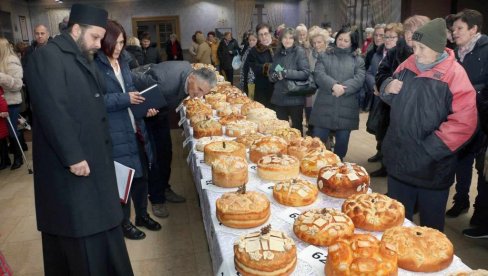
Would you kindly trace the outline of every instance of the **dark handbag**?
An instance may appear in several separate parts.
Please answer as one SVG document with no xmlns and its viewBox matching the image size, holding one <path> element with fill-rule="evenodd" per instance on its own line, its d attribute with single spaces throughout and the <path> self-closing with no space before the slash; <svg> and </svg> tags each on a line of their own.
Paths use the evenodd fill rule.
<svg viewBox="0 0 488 276">
<path fill-rule="evenodd" d="M 309 78 L 306 80 L 301 81 L 293 80 L 287 80 L 287 90 L 286 92 L 287 96 L 307 96 L 312 95 L 316 92 L 317 88 L 315 84 L 314 79 L 312 74 L 310 74 Z"/>
<path fill-rule="evenodd" d="M 366 124 L 366 131 L 371 134 L 375 135 L 378 130 L 380 124 L 381 118 L 382 108 L 380 104 L 381 99 L 377 96 L 373 96 L 373 104 L 368 116 L 368 118 Z"/>
</svg>

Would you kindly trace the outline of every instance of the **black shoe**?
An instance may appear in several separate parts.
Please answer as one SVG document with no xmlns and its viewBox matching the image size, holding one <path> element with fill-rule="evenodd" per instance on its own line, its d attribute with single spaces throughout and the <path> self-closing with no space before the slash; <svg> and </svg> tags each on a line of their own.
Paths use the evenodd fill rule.
<svg viewBox="0 0 488 276">
<path fill-rule="evenodd" d="M 470 238 L 479 239 L 488 239 L 488 228 L 484 227 L 478 227 L 476 228 L 472 228 L 463 230 L 463 235 Z"/>
<path fill-rule="evenodd" d="M 385 167 L 382 166 L 381 168 L 377 170 L 370 173 L 370 177 L 385 177 L 387 176 L 387 172 Z"/>
<path fill-rule="evenodd" d="M 166 201 L 173 203 L 182 203 L 186 201 L 186 200 L 184 197 L 177 194 L 170 188 L 169 188 L 165 190 L 165 197 Z"/>
<path fill-rule="evenodd" d="M 367 159 L 368 162 L 372 163 L 380 161 L 382 158 L 382 153 L 378 151 L 375 155 Z"/>
<path fill-rule="evenodd" d="M 149 230 L 153 231 L 157 231 L 161 229 L 161 225 L 158 222 L 154 221 L 147 213 L 147 215 L 140 217 L 136 217 L 136 218 L 135 222 L 136 226 L 141 226 L 145 227 Z"/>
<path fill-rule="evenodd" d="M 485 221 L 488 217 L 488 215 L 483 212 L 478 210 L 475 207 L 475 209 L 472 216 L 470 220 L 470 225 L 472 226 L 476 226 L 480 227 L 484 225 Z"/>
<path fill-rule="evenodd" d="M 140 230 L 131 223 L 127 224 L 122 226 L 123 233 L 125 238 L 133 240 L 140 240 L 145 238 L 146 236 L 144 232 Z"/>
<path fill-rule="evenodd" d="M 446 212 L 446 216 L 448 217 L 455 218 L 459 216 L 460 214 L 468 212 L 469 208 L 469 203 L 465 204 L 461 203 L 457 203 L 455 201 L 453 207 Z"/>
<path fill-rule="evenodd" d="M 21 167 L 23 163 L 22 157 L 16 156 L 14 156 L 14 160 L 12 164 L 10 169 L 13 170 L 17 169 Z"/>
</svg>

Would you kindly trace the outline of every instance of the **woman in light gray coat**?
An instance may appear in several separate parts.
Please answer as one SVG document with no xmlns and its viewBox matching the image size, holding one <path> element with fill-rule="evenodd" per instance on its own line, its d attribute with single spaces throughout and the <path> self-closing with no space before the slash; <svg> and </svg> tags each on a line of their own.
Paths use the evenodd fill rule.
<svg viewBox="0 0 488 276">
<path fill-rule="evenodd" d="M 270 81 L 275 83 L 271 101 L 279 119 L 288 121 L 290 117 L 292 121 L 292 127 L 297 129 L 303 132 L 303 110 L 305 103 L 305 96 L 291 96 L 287 95 L 287 82 L 296 80 L 301 81 L 308 79 L 310 72 L 308 60 L 304 49 L 298 45 L 298 41 L 296 31 L 292 28 L 285 28 L 280 35 L 280 44 L 278 50 L 273 58 L 273 63 L 270 68 L 269 77 Z"/>
<path fill-rule="evenodd" d="M 365 71 L 364 62 L 362 58 L 355 54 L 358 44 L 357 33 L 351 31 L 349 27 L 344 27 L 337 34 L 334 47 L 329 49 L 324 53 L 320 55 L 315 67 L 314 79 L 319 89 L 312 111 L 311 118 L 311 124 L 314 125 L 313 136 L 318 136 L 324 143 L 326 142 L 330 131 L 335 131 L 336 142 L 334 151 L 342 160 L 346 154 L 351 130 L 358 129 L 359 123 L 359 107 L 357 99 L 357 94 L 362 86 L 365 78 Z"/>
</svg>

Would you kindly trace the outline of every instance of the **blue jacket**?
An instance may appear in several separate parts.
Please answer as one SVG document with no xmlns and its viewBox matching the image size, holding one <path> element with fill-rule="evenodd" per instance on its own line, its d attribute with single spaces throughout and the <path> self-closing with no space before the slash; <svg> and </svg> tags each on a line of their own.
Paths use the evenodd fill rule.
<svg viewBox="0 0 488 276">
<path fill-rule="evenodd" d="M 138 143 L 131 121 L 128 110 L 131 104 L 128 92 L 137 91 L 133 84 L 130 74 L 129 66 L 126 57 L 122 55 L 118 59 L 124 81 L 126 94 L 124 93 L 119 81 L 118 81 L 107 57 L 102 51 L 99 51 L 95 59 L 96 63 L 104 78 L 106 90 L 104 96 L 105 103 L 108 114 L 109 130 L 112 139 L 113 153 L 113 159 L 122 164 L 131 168 L 135 169 L 135 173 L 134 177 L 143 177 L 143 171 L 140 156 Z M 138 126 L 143 126 L 143 120 L 136 120 Z"/>
</svg>

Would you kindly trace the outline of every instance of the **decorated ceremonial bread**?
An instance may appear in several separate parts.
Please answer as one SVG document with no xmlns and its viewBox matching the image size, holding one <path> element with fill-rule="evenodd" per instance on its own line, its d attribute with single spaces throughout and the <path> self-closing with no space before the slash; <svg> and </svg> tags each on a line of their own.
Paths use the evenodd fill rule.
<svg viewBox="0 0 488 276">
<path fill-rule="evenodd" d="M 235 192 L 224 193 L 216 202 L 216 209 L 217 219 L 226 226 L 233 228 L 252 228 L 264 224 L 268 219 L 270 215 L 270 203 L 266 195 L 262 193 L 253 191 L 246 191 L 245 185 L 243 185 Z"/>
<path fill-rule="evenodd" d="M 220 123 L 225 126 L 231 122 L 234 122 L 240 120 L 245 120 L 245 116 L 238 114 L 229 114 L 231 115 L 222 116 L 219 120 Z"/>
<path fill-rule="evenodd" d="M 418 272 L 434 272 L 442 270 L 448 267 L 453 260 L 454 250 L 453 246 L 445 234 L 435 229 L 427 227 L 416 226 L 412 227 L 396 226 L 385 231 L 382 237 L 382 241 L 386 243 L 391 244 L 396 248 L 398 255 L 398 267 L 408 270 Z"/>
<path fill-rule="evenodd" d="M 295 139 L 289 142 L 288 150 L 288 154 L 297 157 L 301 162 L 303 158 L 303 157 L 313 150 L 319 150 L 323 149 L 325 150 L 326 148 L 324 144 L 320 139 L 321 138 L 315 137 L 313 138 L 309 136 L 305 137 L 303 137 Z"/>
<path fill-rule="evenodd" d="M 246 103 L 248 103 L 251 101 L 246 95 L 241 92 L 240 94 L 234 93 L 236 94 L 228 94 L 226 100 L 228 102 L 231 104 L 240 104 L 241 106 Z"/>
<path fill-rule="evenodd" d="M 193 70 L 197 70 L 202 68 L 206 68 L 211 70 L 214 71 L 217 69 L 212 65 L 211 64 L 199 63 L 192 63 L 191 65 Z"/>
<path fill-rule="evenodd" d="M 193 134 L 194 138 L 198 139 L 203 137 L 212 136 L 219 136 L 223 135 L 222 130 L 222 125 L 218 122 L 216 120 L 210 119 L 208 120 L 204 120 L 197 123 L 193 126 Z"/>
<path fill-rule="evenodd" d="M 370 231 L 385 231 L 385 230 L 396 226 L 400 226 L 403 224 L 405 216 L 405 210 L 402 203 L 385 195 L 376 193 L 372 193 L 370 194 L 354 194 L 347 198 L 342 205 L 342 211 L 351 218 L 354 223 L 355 227 Z"/>
<path fill-rule="evenodd" d="M 212 162 L 212 181 L 214 185 L 221 187 L 227 188 L 231 188 L 240 186 L 245 185 L 248 181 L 248 165 L 246 159 L 242 157 L 236 156 L 230 156 L 224 155 L 219 157 Z"/>
<path fill-rule="evenodd" d="M 234 139 L 235 138 L 230 137 L 220 136 L 211 136 L 207 137 L 204 137 L 196 140 L 196 150 L 199 151 L 203 152 L 206 145 L 212 142 L 225 141 L 230 141 Z"/>
<path fill-rule="evenodd" d="M 225 91 L 230 88 L 231 89 L 233 87 L 231 83 L 227 81 L 223 81 L 225 82 L 218 82 L 217 85 L 212 88 L 211 88 L 210 92 L 214 92 L 219 93 L 226 94 Z"/>
<path fill-rule="evenodd" d="M 463 271 L 449 274 L 449 276 L 488 276 L 488 270 L 480 269 L 476 269 L 478 270 L 467 271 Z"/>
<path fill-rule="evenodd" d="M 297 261 L 297 253 L 296 246 L 293 240 L 283 232 L 272 230 L 270 224 L 258 232 L 254 232 L 241 236 L 234 244 L 234 262 L 236 270 L 243 276 L 254 276 L 258 275 L 275 276 L 287 276 L 292 274 L 295 269 Z"/>
<path fill-rule="evenodd" d="M 355 276 L 375 276 L 379 275 L 390 276 L 394 276 L 398 275 L 397 256 L 396 250 L 394 246 L 380 241 L 370 234 L 355 234 L 349 238 L 342 238 L 328 247 L 328 252 L 327 261 L 325 267 L 325 275 L 330 276 L 342 275 Z"/>
<path fill-rule="evenodd" d="M 322 148 L 321 149 L 315 150 L 309 152 L 300 160 L 301 164 L 300 165 L 300 169 L 301 173 L 307 176 L 312 177 L 317 177 L 319 173 L 320 169 L 328 165 L 334 165 L 341 162 L 338 156 L 332 152 Z"/>
<path fill-rule="evenodd" d="M 213 111 L 211 106 L 205 103 L 202 99 L 196 98 L 188 100 L 186 108 L 186 117 L 189 118 L 197 114 L 202 114 L 211 116 L 213 115 Z"/>
<path fill-rule="evenodd" d="M 218 116 L 221 117 L 228 115 L 235 114 L 240 114 L 240 105 L 233 105 L 227 102 L 218 102 L 220 103 L 216 103 L 215 106 L 217 113 Z"/>
<path fill-rule="evenodd" d="M 260 103 L 256 101 L 251 101 L 247 103 L 246 103 L 241 106 L 241 113 L 242 115 L 246 115 L 248 114 L 250 110 L 258 108 L 265 108 L 265 106 Z"/>
<path fill-rule="evenodd" d="M 285 128 L 275 129 L 271 134 L 271 135 L 283 138 L 288 143 L 296 139 L 301 138 L 301 133 L 298 129 L 287 127 Z"/>
<path fill-rule="evenodd" d="M 214 116 L 203 113 L 199 113 L 195 114 L 189 118 L 191 127 L 194 127 L 196 123 L 201 122 L 199 121 L 209 120 L 213 118 L 213 117 Z"/>
<path fill-rule="evenodd" d="M 219 157 L 224 155 L 241 157 L 245 159 L 246 157 L 246 150 L 244 145 L 233 141 L 220 141 L 216 142 L 212 142 L 208 144 L 204 147 L 204 160 L 206 164 L 211 165 L 213 161 Z"/>
<path fill-rule="evenodd" d="M 328 246 L 334 244 L 339 238 L 352 236 L 354 232 L 354 225 L 351 219 L 343 213 L 337 210 L 330 208 L 325 208 L 321 209 L 314 209 L 308 210 L 300 214 L 295 220 L 293 227 L 293 231 L 297 237 L 307 243 L 319 246 Z"/>
<path fill-rule="evenodd" d="M 249 158 L 253 163 L 257 163 L 261 158 L 267 155 L 274 154 L 287 154 L 287 142 L 282 138 L 274 136 L 266 136 L 261 139 L 256 141 L 252 146 L 251 144 Z"/>
<path fill-rule="evenodd" d="M 245 145 L 247 147 L 245 148 L 250 148 L 252 144 L 258 140 L 259 140 L 264 137 L 266 137 L 262 134 L 257 132 L 253 133 L 249 133 L 241 135 L 237 137 L 236 141 Z M 257 124 L 256 127 L 257 129 Z"/>
<path fill-rule="evenodd" d="M 364 168 L 356 164 L 345 162 L 334 165 L 327 165 L 320 170 L 317 183 L 319 190 L 328 195 L 333 197 L 346 198 L 354 194 L 362 194 L 367 193 L 370 184 L 370 180 L 369 176 Z"/>
<path fill-rule="evenodd" d="M 272 134 L 274 130 L 286 128 L 290 128 L 290 125 L 288 121 L 284 120 L 275 119 L 271 119 L 269 120 L 264 120 L 259 122 L 258 125 L 258 132 L 265 134 Z"/>
<path fill-rule="evenodd" d="M 303 179 L 297 178 L 293 178 L 288 180 L 278 182 L 273 188 L 273 196 L 275 200 L 284 205 L 289 206 L 304 206 L 312 204 L 317 198 L 318 194 L 318 190 L 315 184 L 309 181 Z"/>
<path fill-rule="evenodd" d="M 298 176 L 299 172 L 299 161 L 295 157 L 284 154 L 274 154 L 270 155 L 267 155 L 261 158 L 257 163 L 257 173 L 260 178 L 265 180 L 280 181 L 290 179 Z"/>
<path fill-rule="evenodd" d="M 257 108 L 249 110 L 246 116 L 247 120 L 249 120 L 257 123 L 268 120 L 277 119 L 276 114 L 276 112 L 270 109 L 266 108 Z"/>
<path fill-rule="evenodd" d="M 225 102 L 226 100 L 226 95 L 222 93 L 212 92 L 207 94 L 204 97 L 207 103 L 210 104 L 215 110 L 215 105 L 219 102 Z"/>
<path fill-rule="evenodd" d="M 257 124 L 253 122 L 245 120 L 239 120 L 228 123 L 226 126 L 226 135 L 231 137 L 235 137 L 240 136 L 245 134 L 256 133 L 257 131 Z"/>
</svg>

